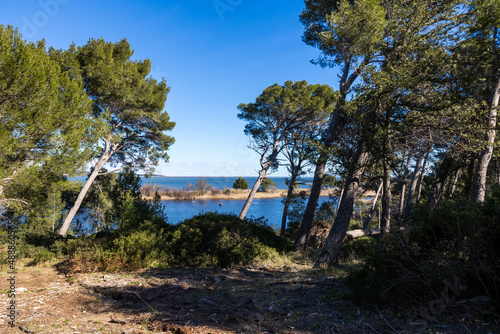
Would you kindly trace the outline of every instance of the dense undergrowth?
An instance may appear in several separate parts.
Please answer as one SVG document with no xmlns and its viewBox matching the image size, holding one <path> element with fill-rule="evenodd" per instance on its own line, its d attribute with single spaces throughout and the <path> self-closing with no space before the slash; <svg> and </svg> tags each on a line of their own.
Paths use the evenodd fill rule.
<svg viewBox="0 0 500 334">
<path fill-rule="evenodd" d="M 425 304 L 433 301 L 439 301 L 439 306 L 445 305 L 459 297 L 463 299 L 485 296 L 498 307 L 500 302 L 500 192 L 496 192 L 491 198 L 482 205 L 473 203 L 467 200 L 455 201 L 443 201 L 436 209 L 429 211 L 424 207 L 417 208 L 414 212 L 411 220 L 406 226 L 395 226 L 389 235 L 382 240 L 373 240 L 368 248 L 362 269 L 350 274 L 348 280 L 355 297 L 359 300 L 407 305 L 412 304 Z"/>
<path fill-rule="evenodd" d="M 165 225 L 160 227 L 147 220 L 137 228 L 98 233 L 88 236 L 61 238 L 34 238 L 32 233 L 22 233 L 18 256 L 32 259 L 30 264 L 36 264 L 58 258 L 65 259 L 64 265 L 74 271 L 86 272 L 95 271 L 111 271 L 132 270 L 151 267 L 179 266 L 208 267 L 218 266 L 227 267 L 247 264 L 259 260 L 268 260 L 289 250 L 291 245 L 287 239 L 279 236 L 269 227 L 259 220 L 242 220 L 233 215 L 227 214 L 206 213 L 196 216 L 177 225 Z M 1 259 L 5 265 L 7 259 Z"/>
</svg>

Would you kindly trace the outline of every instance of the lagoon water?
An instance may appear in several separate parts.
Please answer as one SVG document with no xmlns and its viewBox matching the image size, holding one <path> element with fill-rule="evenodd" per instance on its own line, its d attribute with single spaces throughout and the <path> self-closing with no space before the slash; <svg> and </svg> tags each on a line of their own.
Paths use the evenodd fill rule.
<svg viewBox="0 0 500 334">
<path fill-rule="evenodd" d="M 245 200 L 209 200 L 177 201 L 172 200 L 168 201 L 162 201 L 168 218 L 168 222 L 172 224 L 176 224 L 204 212 L 209 212 L 230 213 L 239 214 L 244 204 Z M 263 217 L 267 220 L 269 225 L 275 228 L 280 228 L 283 209 L 282 198 L 267 198 L 265 199 L 254 199 L 251 207 L 248 212 L 247 217 L 259 218 Z M 199 177 L 168 177 L 156 176 L 149 178 L 141 177 L 142 184 L 154 184 L 155 186 L 175 188 L 180 189 L 185 187 L 189 183 L 194 184 L 198 182 Z M 212 187 L 223 189 L 224 187 L 231 188 L 237 177 L 203 177 Z M 275 183 L 277 189 L 286 189 L 285 177 L 274 177 L 270 177 Z M 257 177 L 245 177 L 251 188 Z M 70 179 L 84 182 L 86 177 L 75 177 Z M 319 204 L 328 200 L 328 197 L 320 197 Z M 300 188 L 308 188 L 309 185 L 300 185 Z M 312 178 L 306 178 L 303 180 L 312 182 Z"/>
<path fill-rule="evenodd" d="M 172 224 L 176 224 L 203 212 L 233 213 L 238 215 L 246 200 L 205 200 L 183 201 L 174 201 L 162 201 L 168 218 L 168 222 Z M 283 208 L 282 198 L 268 198 L 264 199 L 254 199 L 246 217 L 260 218 L 264 217 L 273 228 L 279 228 L 281 223 Z M 328 200 L 328 197 L 320 197 L 319 204 Z M 223 204 L 220 207 L 219 203 Z"/>
</svg>

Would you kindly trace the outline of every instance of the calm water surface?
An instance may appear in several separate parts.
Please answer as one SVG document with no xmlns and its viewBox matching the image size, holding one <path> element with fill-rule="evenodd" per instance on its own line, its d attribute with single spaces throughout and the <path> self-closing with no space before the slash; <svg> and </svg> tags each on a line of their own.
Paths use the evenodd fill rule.
<svg viewBox="0 0 500 334">
<path fill-rule="evenodd" d="M 176 224 L 204 212 L 232 213 L 239 214 L 246 200 L 190 200 L 186 201 L 162 201 L 170 224 Z M 254 199 L 246 217 L 251 217 L 258 218 L 263 217 L 268 220 L 269 225 L 278 228 L 281 224 L 283 208 L 282 198 L 268 198 L 264 199 Z M 142 184 L 154 184 L 155 186 L 175 188 L 179 189 L 183 188 L 189 183 L 194 184 L 198 182 L 199 177 L 157 177 L 147 178 L 141 177 Z M 231 188 L 237 177 L 203 177 L 212 187 L 223 189 L 224 187 Z M 269 177 L 274 181 L 277 189 L 286 189 L 285 177 L 273 177 Z M 244 177 L 251 188 L 257 177 Z M 70 179 L 84 182 L 86 177 L 75 177 Z M 329 198 L 327 197 L 320 197 L 318 206 Z M 300 188 L 309 188 L 309 185 L 300 185 Z M 312 182 L 312 178 L 304 178 L 304 180 Z"/>
<path fill-rule="evenodd" d="M 203 212 L 234 213 L 238 216 L 246 200 L 196 200 L 192 201 L 162 201 L 170 224 L 175 224 Z M 281 226 L 281 222 L 283 210 L 282 198 L 268 198 L 264 199 L 254 199 L 246 217 L 251 217 L 258 218 L 263 217 L 267 219 L 270 226 L 277 228 Z M 319 201 L 319 205 L 328 199 L 328 197 L 320 197 Z M 223 204 L 220 207 L 219 203 Z"/>
</svg>

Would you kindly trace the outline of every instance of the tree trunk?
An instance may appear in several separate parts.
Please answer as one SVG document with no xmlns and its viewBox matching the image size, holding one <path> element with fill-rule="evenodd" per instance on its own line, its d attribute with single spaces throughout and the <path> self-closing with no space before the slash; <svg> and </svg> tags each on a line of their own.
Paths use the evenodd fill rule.
<svg viewBox="0 0 500 334">
<path fill-rule="evenodd" d="M 337 215 L 339 210 L 340 204 L 340 203 L 342 200 L 344 192 L 344 188 L 343 186 L 339 195 L 338 194 L 337 206 L 335 212 L 336 216 Z"/>
<path fill-rule="evenodd" d="M 296 238 L 294 249 L 299 250 L 305 249 L 307 240 L 311 230 L 315 212 L 321 190 L 324 174 L 328 160 L 328 153 L 321 152 L 316 167 L 313 183 L 301 226 Z M 350 59 L 344 61 L 344 69 L 340 81 L 340 97 L 337 102 L 335 110 L 332 114 L 327 133 L 323 141 L 323 145 L 328 148 L 332 146 L 340 121 L 341 114 L 343 113 L 347 95 L 352 85 L 361 73 L 363 68 L 368 65 L 369 59 L 365 58 L 357 68 L 350 75 L 349 73 L 352 64 Z"/>
<path fill-rule="evenodd" d="M 407 179 L 407 173 L 411 160 L 412 156 L 412 152 L 410 150 L 407 161 L 404 167 L 403 174 L 403 183 L 401 191 L 400 201 L 399 205 L 398 216 L 401 217 L 403 213 L 403 211 L 405 200 L 406 187 Z"/>
<path fill-rule="evenodd" d="M 364 236 L 372 236 L 381 234 L 380 229 L 376 228 L 371 228 L 373 229 L 359 229 L 348 231 L 346 232 L 346 236 L 344 240 L 344 243 L 346 243 L 353 240 L 353 239 L 358 238 Z"/>
<path fill-rule="evenodd" d="M 376 204 L 380 193 L 383 186 L 383 182 L 381 179 L 381 181 L 375 196 L 371 207 L 365 220 L 363 224 L 363 229 L 367 229 L 368 225 L 370 222 L 375 211 Z"/>
<path fill-rule="evenodd" d="M 382 204 L 382 208 L 380 225 L 380 229 L 382 236 L 383 236 L 390 231 L 391 206 L 392 195 L 391 192 L 391 184 L 390 171 L 388 163 L 384 160 L 383 166 L 384 170 L 383 181 Z"/>
<path fill-rule="evenodd" d="M 322 156 L 316 167 L 313 182 L 311 189 L 310 195 L 308 200 L 299 232 L 297 234 L 294 247 L 295 250 L 301 250 L 305 249 L 306 245 L 307 239 L 311 230 L 314 217 L 320 194 L 326 166 L 326 156 Z"/>
<path fill-rule="evenodd" d="M 489 113 L 487 119 L 487 123 L 488 129 L 484 137 L 486 143 L 486 148 L 480 153 L 476 168 L 474 178 L 474 201 L 478 203 L 484 202 L 486 190 L 486 181 L 488 166 L 493 153 L 493 146 L 496 135 L 496 128 L 498 110 L 497 110 L 500 98 L 500 74 L 497 74 L 497 78 L 495 84 L 492 85 L 492 95 L 489 102 Z"/>
<path fill-rule="evenodd" d="M 65 237 L 72 221 L 77 213 L 88 191 L 98 174 L 100 170 L 103 166 L 109 159 L 111 155 L 108 151 L 109 146 L 107 143 L 105 152 L 98 161 L 95 166 L 84 185 L 79 194 L 73 206 L 66 217 L 58 234 Z"/>
<path fill-rule="evenodd" d="M 450 191 L 449 198 L 452 198 L 456 189 L 456 185 L 460 176 L 462 170 L 458 169 L 455 175 Z"/>
<path fill-rule="evenodd" d="M 443 192 L 445 182 L 453 166 L 455 160 L 448 154 L 446 154 L 443 160 L 440 165 L 436 174 L 436 178 L 432 186 L 428 197 L 427 206 L 430 211 L 436 207 Z"/>
<path fill-rule="evenodd" d="M 423 183 L 425 172 L 426 167 L 430 153 L 430 150 L 426 155 L 423 164 L 422 169 L 419 180 L 418 186 L 418 190 L 416 200 L 417 203 L 420 202 L 421 195 L 423 184 Z"/>
<path fill-rule="evenodd" d="M 269 168 L 269 167 L 265 166 L 267 167 L 262 168 L 256 181 L 248 196 L 246 201 L 239 215 L 239 219 L 244 219 L 250 207 L 254 197 L 257 192 L 259 187 L 260 187 L 262 181 L 265 177 Z"/>
<path fill-rule="evenodd" d="M 288 210 L 290 202 L 291 202 L 294 189 L 294 185 L 295 181 L 297 178 L 297 173 L 293 172 L 291 175 L 290 182 L 288 188 L 287 196 L 285 200 L 282 218 L 281 229 L 281 236 L 284 236 L 286 231 Z"/>
<path fill-rule="evenodd" d="M 301 225 L 295 241 L 294 248 L 296 250 L 301 250 L 305 249 L 307 240 L 311 230 L 315 213 L 319 198 L 324 177 L 324 173 L 328 159 L 328 153 L 322 151 L 317 162 L 313 182 Z M 345 101 L 345 94 L 339 102 L 335 111 L 332 115 L 327 134 L 323 143 L 324 146 L 329 147 L 333 144 L 334 138 L 340 119 L 340 114 L 343 104 Z"/>
<path fill-rule="evenodd" d="M 419 179 L 421 169 L 421 165 L 423 161 L 424 157 L 424 153 L 421 153 L 418 157 L 415 167 L 409 190 L 403 215 L 403 221 L 406 222 L 411 212 L 411 210 L 413 199 L 416 189 L 417 184 L 417 180 Z"/>
<path fill-rule="evenodd" d="M 368 154 L 366 150 L 364 142 L 361 142 L 353 159 L 345 186 L 343 195 L 339 210 L 321 253 L 314 267 L 318 267 L 322 264 L 325 264 L 329 266 L 338 266 L 338 258 L 342 244 L 346 234 L 352 215 L 354 204 L 355 196 L 358 190 L 360 179 L 362 177 Z"/>
</svg>

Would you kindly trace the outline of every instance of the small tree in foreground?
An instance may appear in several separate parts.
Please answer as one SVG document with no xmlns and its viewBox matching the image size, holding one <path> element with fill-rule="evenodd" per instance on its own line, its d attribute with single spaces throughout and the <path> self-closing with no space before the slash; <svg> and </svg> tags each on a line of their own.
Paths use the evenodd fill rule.
<svg viewBox="0 0 500 334">
<path fill-rule="evenodd" d="M 240 189 L 244 190 L 249 188 L 248 182 L 244 179 L 244 178 L 240 177 L 238 179 L 237 178 L 233 184 L 233 189 Z"/>
</svg>

